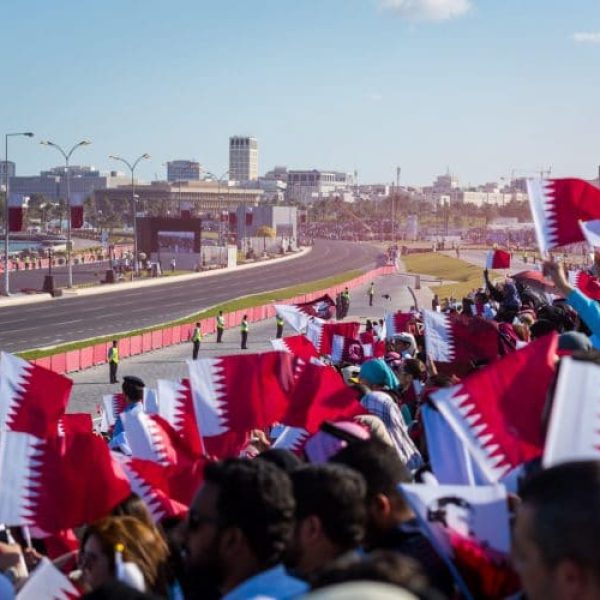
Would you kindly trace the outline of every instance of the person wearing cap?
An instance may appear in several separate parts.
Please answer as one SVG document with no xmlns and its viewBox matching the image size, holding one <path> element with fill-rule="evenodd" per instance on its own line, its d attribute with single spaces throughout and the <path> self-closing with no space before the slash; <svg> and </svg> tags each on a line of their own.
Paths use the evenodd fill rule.
<svg viewBox="0 0 600 600">
<path fill-rule="evenodd" d="M 405 360 L 408 359 L 412 359 L 416 350 L 416 343 L 415 339 L 413 335 L 409 333 L 402 333 L 396 337 L 399 347 L 399 353 L 401 358 Z"/>
<path fill-rule="evenodd" d="M 126 404 L 122 412 L 134 412 L 143 411 L 143 404 L 145 385 L 142 379 L 136 376 L 124 376 L 122 386 L 122 391 Z M 125 454 L 130 453 L 129 447 L 121 419 L 119 414 L 116 419 L 115 425 L 109 445 L 111 449 L 121 449 Z"/>
</svg>

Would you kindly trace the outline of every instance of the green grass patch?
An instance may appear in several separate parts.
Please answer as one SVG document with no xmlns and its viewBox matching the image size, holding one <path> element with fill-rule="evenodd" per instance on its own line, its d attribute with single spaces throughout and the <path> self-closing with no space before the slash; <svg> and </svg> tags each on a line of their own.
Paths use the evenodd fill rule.
<svg viewBox="0 0 600 600">
<path fill-rule="evenodd" d="M 441 298 L 453 296 L 459 300 L 472 291 L 483 286 L 483 269 L 479 267 L 458 259 L 447 256 L 443 254 L 430 252 L 403 256 L 402 260 L 409 272 L 429 275 L 451 283 L 447 283 L 431 288 Z M 497 272 L 491 272 L 491 277 L 498 276 Z"/>
<path fill-rule="evenodd" d="M 287 299 L 301 294 L 305 294 L 338 285 L 362 275 L 366 270 L 359 270 L 350 271 L 326 278 L 293 286 L 246 296 L 231 300 L 209 309 L 192 314 L 180 319 L 145 328 L 66 343 L 48 348 L 35 349 L 18 352 L 17 355 L 28 360 L 32 360 L 64 352 L 83 348 L 112 340 L 155 331 L 166 327 L 189 323 L 216 316 L 219 310 L 227 313 Z"/>
</svg>

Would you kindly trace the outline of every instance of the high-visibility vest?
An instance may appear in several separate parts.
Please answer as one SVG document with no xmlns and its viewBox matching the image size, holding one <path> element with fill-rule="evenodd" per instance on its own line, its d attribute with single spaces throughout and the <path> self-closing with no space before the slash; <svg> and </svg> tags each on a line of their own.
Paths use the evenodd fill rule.
<svg viewBox="0 0 600 600">
<path fill-rule="evenodd" d="M 197 342 L 201 341 L 202 337 L 202 334 L 200 328 L 196 327 L 193 329 L 192 340 L 193 342 Z"/>
<path fill-rule="evenodd" d="M 276 325 L 279 326 L 283 326 L 284 324 L 284 319 L 278 316 L 276 316 Z"/>
<path fill-rule="evenodd" d="M 374 295 L 374 285 L 371 285 L 368 293 L 370 294 L 368 295 Z"/>
<path fill-rule="evenodd" d="M 224 327 L 224 317 L 221 315 L 217 315 L 216 320 L 218 329 L 223 329 Z"/>
<path fill-rule="evenodd" d="M 249 326 L 247 321 L 246 320 L 242 320 L 241 325 L 241 332 L 244 333 L 248 333 L 249 329 Z"/>
<path fill-rule="evenodd" d="M 108 356 L 109 362 L 111 362 L 117 364 L 119 363 L 119 353 L 118 348 L 114 347 L 109 348 Z"/>
<path fill-rule="evenodd" d="M 342 299 L 348 300 L 350 299 L 350 295 L 348 291 L 343 291 L 341 295 Z"/>
</svg>

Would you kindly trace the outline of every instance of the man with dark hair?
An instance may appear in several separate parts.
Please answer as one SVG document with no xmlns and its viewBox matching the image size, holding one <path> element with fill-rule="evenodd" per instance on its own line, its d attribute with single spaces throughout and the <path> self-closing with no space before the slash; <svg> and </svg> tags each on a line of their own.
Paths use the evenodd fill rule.
<svg viewBox="0 0 600 600">
<path fill-rule="evenodd" d="M 304 579 L 308 579 L 317 572 L 341 557 L 357 550 L 363 539 L 366 515 L 365 507 L 366 487 L 363 477 L 357 472 L 342 465 L 326 464 L 317 465 L 313 464 L 296 469 L 291 475 L 296 503 L 296 526 L 293 540 L 286 558 L 286 565 Z"/>
<path fill-rule="evenodd" d="M 520 576 L 528 600 L 588 600 L 600 598 L 600 551 L 598 546 L 600 538 L 600 461 L 583 461 L 563 464 L 538 473 L 525 483 L 521 491 L 522 503 L 518 509 L 513 536 L 513 564 Z"/>
<path fill-rule="evenodd" d="M 213 578 L 215 584 L 225 600 L 238 600 L 259 596 L 266 599 L 298 596 L 307 590 L 305 583 L 287 574 L 280 562 L 293 533 L 293 522 L 295 506 L 290 479 L 284 471 L 266 461 L 238 459 L 230 459 L 205 465 L 204 482 L 192 503 L 187 520 L 185 545 L 189 570 L 192 577 Z"/>
<path fill-rule="evenodd" d="M 124 376 L 122 386 L 122 391 L 126 405 L 122 412 L 133 412 L 143 410 L 143 404 L 145 384 L 142 379 L 136 376 Z M 110 443 L 111 449 L 119 449 L 123 451 L 127 454 L 131 454 L 120 416 L 117 416 Z"/>
<path fill-rule="evenodd" d="M 367 440 L 349 445 L 332 458 L 332 462 L 345 465 L 359 472 L 365 479 L 367 486 L 366 506 L 367 510 L 367 523 L 365 546 L 368 550 L 380 549 L 397 551 L 414 559 L 420 563 L 431 582 L 439 591 L 452 596 L 453 584 L 452 579 L 444 563 L 421 530 L 413 513 L 398 489 L 399 484 L 411 481 L 410 473 L 394 449 L 375 440 Z"/>
</svg>

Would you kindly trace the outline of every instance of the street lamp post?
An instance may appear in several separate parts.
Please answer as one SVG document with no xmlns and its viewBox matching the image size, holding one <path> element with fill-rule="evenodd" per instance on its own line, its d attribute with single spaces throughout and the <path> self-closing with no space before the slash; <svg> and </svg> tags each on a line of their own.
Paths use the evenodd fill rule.
<svg viewBox="0 0 600 600">
<path fill-rule="evenodd" d="M 5 236 L 4 237 L 4 279 L 3 294 L 7 296 L 10 295 L 9 264 L 9 210 L 8 206 L 9 198 L 9 186 L 8 163 L 8 141 L 9 137 L 21 136 L 30 137 L 30 138 L 35 135 L 31 132 L 20 132 L 16 133 L 9 133 L 5 134 L 5 192 L 4 215 Z"/>
<path fill-rule="evenodd" d="M 146 153 L 141 155 L 132 163 L 121 157 L 114 155 L 110 155 L 109 158 L 123 163 L 129 168 L 131 175 L 131 187 L 133 214 L 133 228 L 134 250 L 134 271 L 136 275 L 139 275 L 138 257 L 137 231 L 137 213 L 135 191 L 135 184 L 134 177 L 135 169 L 140 161 L 143 159 L 149 159 L 150 155 Z"/>
<path fill-rule="evenodd" d="M 73 153 L 77 148 L 91 144 L 90 140 L 83 140 L 72 146 L 67 153 L 61 146 L 53 142 L 44 140 L 40 142 L 43 145 L 55 148 L 64 157 L 65 161 L 66 190 L 67 212 L 67 287 L 72 289 L 73 285 L 72 263 L 71 256 L 72 251 L 71 228 L 71 215 L 70 192 L 70 183 L 69 162 Z"/>
</svg>

